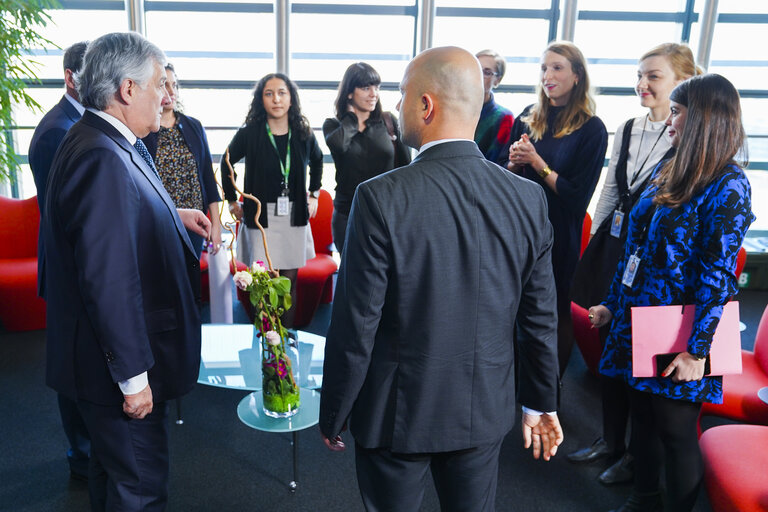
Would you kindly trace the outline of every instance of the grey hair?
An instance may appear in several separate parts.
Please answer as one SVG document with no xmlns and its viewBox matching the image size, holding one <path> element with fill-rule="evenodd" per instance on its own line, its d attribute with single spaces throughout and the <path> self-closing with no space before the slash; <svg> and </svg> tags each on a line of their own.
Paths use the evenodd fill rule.
<svg viewBox="0 0 768 512">
<path fill-rule="evenodd" d="M 83 69 L 75 75 L 75 81 L 80 101 L 84 106 L 104 111 L 112 102 L 124 79 L 133 79 L 143 88 L 152 77 L 155 63 L 164 66 L 166 62 L 165 53 L 155 45 L 139 34 L 134 32 L 112 33 L 101 36 L 89 44 L 84 57 Z"/>
</svg>

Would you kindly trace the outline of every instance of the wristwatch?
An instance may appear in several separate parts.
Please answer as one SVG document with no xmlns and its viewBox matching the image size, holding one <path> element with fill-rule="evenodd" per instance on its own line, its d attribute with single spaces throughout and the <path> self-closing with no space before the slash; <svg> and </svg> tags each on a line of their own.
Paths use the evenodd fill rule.
<svg viewBox="0 0 768 512">
<path fill-rule="evenodd" d="M 318 191 L 310 191 L 310 197 L 315 198 L 319 197 L 318 196 Z"/>
<path fill-rule="evenodd" d="M 545 165 L 545 167 L 539 171 L 538 172 L 538 173 L 542 179 L 544 179 L 550 174 L 553 172 L 551 168 L 547 165 Z"/>
</svg>

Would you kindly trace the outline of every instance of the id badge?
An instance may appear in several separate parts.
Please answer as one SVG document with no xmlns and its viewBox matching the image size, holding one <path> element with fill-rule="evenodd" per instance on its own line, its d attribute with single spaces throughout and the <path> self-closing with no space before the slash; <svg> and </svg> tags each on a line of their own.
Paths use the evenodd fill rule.
<svg viewBox="0 0 768 512">
<path fill-rule="evenodd" d="M 623 275 L 622 282 L 627 287 L 631 288 L 641 261 L 639 257 L 635 254 L 632 254 L 629 259 Z"/>
<path fill-rule="evenodd" d="M 620 236 L 622 226 L 624 217 L 624 212 L 620 210 L 615 210 L 613 216 L 610 232 L 610 235 L 618 239 Z"/>
<path fill-rule="evenodd" d="M 286 195 L 278 196 L 276 206 L 276 211 L 275 216 L 285 216 L 289 215 L 289 197 Z"/>
</svg>

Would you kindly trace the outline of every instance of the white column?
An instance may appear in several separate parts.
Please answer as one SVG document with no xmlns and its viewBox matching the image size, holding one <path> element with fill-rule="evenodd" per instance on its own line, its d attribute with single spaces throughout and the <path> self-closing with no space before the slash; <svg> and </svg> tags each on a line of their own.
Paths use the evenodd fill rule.
<svg viewBox="0 0 768 512">
<path fill-rule="evenodd" d="M 289 0 L 275 0 L 276 28 L 276 68 L 277 72 L 289 75 L 289 28 L 290 6 Z"/>
<path fill-rule="evenodd" d="M 697 64 L 706 71 L 709 66 L 712 42 L 716 23 L 717 22 L 718 0 L 706 0 L 702 14 L 701 21 L 701 28 L 697 58 Z"/>
<path fill-rule="evenodd" d="M 125 0 L 126 11 L 128 16 L 129 30 L 134 31 L 142 35 L 146 36 L 146 28 L 145 30 L 146 23 L 144 7 L 144 0 Z"/>
<path fill-rule="evenodd" d="M 419 38 L 418 51 L 420 52 L 432 47 L 433 32 L 436 7 L 434 0 L 423 0 L 419 5 Z"/>
<path fill-rule="evenodd" d="M 564 0 L 563 13 L 561 31 L 561 40 L 573 41 L 575 32 L 575 26 L 577 18 L 577 0 Z"/>
</svg>

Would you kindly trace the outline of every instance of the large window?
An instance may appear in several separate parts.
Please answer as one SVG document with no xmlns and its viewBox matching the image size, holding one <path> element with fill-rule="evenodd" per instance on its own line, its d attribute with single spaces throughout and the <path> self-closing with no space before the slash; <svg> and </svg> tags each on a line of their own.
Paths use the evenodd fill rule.
<svg viewBox="0 0 768 512">
<path fill-rule="evenodd" d="M 332 116 L 337 84 L 349 63 L 363 60 L 376 67 L 383 79 L 382 102 L 385 109 L 393 111 L 399 97 L 396 87 L 410 58 L 418 51 L 422 26 L 426 23 L 432 30 L 432 45 L 459 45 L 473 52 L 490 47 L 503 55 L 508 62 L 507 72 L 496 93 L 497 101 L 517 114 L 535 100 L 534 91 L 539 78 L 539 58 L 548 41 L 558 38 L 563 28 L 565 0 L 530 0 L 524 3 L 489 0 L 434 0 L 434 13 L 424 12 L 421 0 L 308 0 L 288 3 L 288 74 L 299 84 L 302 107 L 327 155 L 324 187 L 332 191 L 335 185 L 333 167 L 320 131 L 324 118 Z M 276 69 L 278 49 L 282 34 L 277 34 L 276 3 L 271 1 L 144 0 L 146 35 L 163 49 L 174 64 L 182 84 L 181 97 L 186 113 L 200 119 L 207 128 L 212 152 L 219 155 L 243 121 L 252 98 L 252 87 L 259 78 Z M 596 91 L 598 113 L 611 133 L 625 120 L 643 112 L 633 91 L 638 58 L 643 52 L 664 41 L 687 42 L 697 56 L 705 0 L 648 0 L 642 3 L 607 0 L 578 0 L 573 39 L 587 57 L 591 79 Z M 768 24 L 768 5 L 762 0 L 720 0 L 708 70 L 725 75 L 741 90 L 745 127 L 749 136 L 750 174 L 757 197 L 768 187 L 761 184 L 768 166 L 768 63 L 761 43 Z M 62 8 L 51 12 L 53 21 L 44 34 L 61 47 L 108 32 L 130 29 L 124 0 L 62 0 Z M 46 110 L 57 102 L 62 92 L 61 49 L 34 48 L 32 57 L 42 64 L 39 73 L 44 83 L 33 85 L 32 94 Z M 33 129 L 43 114 L 16 109 L 16 150 L 25 155 Z M 21 196 L 35 195 L 34 184 L 25 166 L 21 178 Z M 768 212 L 758 214 L 768 227 Z"/>
</svg>

